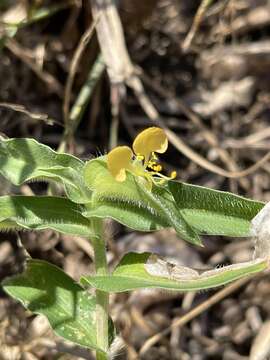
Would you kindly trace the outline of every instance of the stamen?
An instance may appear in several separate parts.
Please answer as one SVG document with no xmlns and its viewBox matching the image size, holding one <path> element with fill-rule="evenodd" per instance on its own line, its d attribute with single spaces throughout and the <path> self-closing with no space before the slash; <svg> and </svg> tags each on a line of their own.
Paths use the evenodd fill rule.
<svg viewBox="0 0 270 360">
<path fill-rule="evenodd" d="M 162 166 L 159 164 L 158 164 L 154 166 L 153 169 L 154 171 L 158 172 L 162 171 Z"/>
<path fill-rule="evenodd" d="M 151 171 L 151 173 L 149 170 L 149 173 L 162 179 L 163 180 L 154 181 L 154 178 L 152 178 L 155 183 L 159 183 L 159 184 L 163 183 L 167 180 L 171 180 L 175 178 L 176 178 L 177 174 L 177 172 L 176 171 L 172 171 L 169 176 L 164 175 L 159 172 L 155 171 Z"/>
<path fill-rule="evenodd" d="M 152 170 L 156 164 L 154 161 L 150 161 L 147 163 L 147 167 L 151 168 Z"/>
<path fill-rule="evenodd" d="M 157 155 L 153 152 L 151 154 L 151 161 L 152 159 L 157 160 L 158 159 Z"/>
<path fill-rule="evenodd" d="M 140 154 L 135 154 L 134 156 L 135 158 L 133 163 L 140 162 L 142 163 L 139 166 L 143 165 L 143 168 L 142 173 L 138 167 L 138 170 L 137 175 L 142 176 L 146 178 L 148 183 L 152 182 L 157 185 L 161 185 L 165 183 L 167 181 L 175 178 L 177 175 L 176 171 L 172 171 L 169 176 L 164 175 L 160 173 L 163 169 L 162 164 L 161 166 L 158 162 L 158 158 L 154 152 L 152 152 L 148 160 L 145 156 Z"/>
<path fill-rule="evenodd" d="M 144 160 L 144 156 L 139 154 L 137 154 L 136 157 L 137 160 L 142 161 Z"/>
<path fill-rule="evenodd" d="M 175 179 L 177 175 L 177 172 L 176 171 L 172 171 L 170 175 L 171 180 L 172 179 Z"/>
<path fill-rule="evenodd" d="M 161 185 L 165 183 L 167 181 L 164 179 L 156 179 L 152 178 L 152 182 L 153 181 L 155 185 Z"/>
</svg>

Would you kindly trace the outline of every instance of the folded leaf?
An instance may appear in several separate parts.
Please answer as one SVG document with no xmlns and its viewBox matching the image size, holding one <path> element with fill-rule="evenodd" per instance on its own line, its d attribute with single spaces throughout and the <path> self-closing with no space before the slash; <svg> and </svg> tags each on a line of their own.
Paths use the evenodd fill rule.
<svg viewBox="0 0 270 360">
<path fill-rule="evenodd" d="M 45 315 L 48 319 L 55 333 L 60 336 L 81 346 L 94 349 L 102 350 L 98 348 L 96 338 L 96 332 L 95 309 L 96 303 L 95 298 L 86 291 L 77 283 L 60 269 L 52 264 L 39 260 L 28 260 L 26 269 L 22 274 L 9 278 L 3 282 L 3 288 L 9 295 L 18 300 L 28 309 L 32 312 Z M 113 327 L 110 327 L 110 339 L 112 343 L 114 335 Z"/>
<path fill-rule="evenodd" d="M 156 288 L 179 291 L 183 292 L 213 288 L 226 284 L 235 280 L 267 269 L 268 265 L 267 259 L 258 259 L 247 262 L 223 267 L 200 273 L 193 269 L 187 267 L 174 265 L 163 260 L 156 255 L 148 253 L 130 253 L 124 256 L 124 257 L 111 275 L 107 276 L 86 276 L 81 278 L 81 283 L 107 292 L 120 292 L 129 291 L 142 288 Z"/>
<path fill-rule="evenodd" d="M 82 176 L 84 163 L 76 157 L 66 154 L 61 154 L 54 151 L 49 147 L 39 143 L 33 139 L 0 139 L 0 173 L 15 185 L 19 185 L 29 181 L 54 181 L 62 183 L 64 186 L 68 197 L 73 201 L 79 203 L 89 202 L 91 194 L 85 185 Z"/>
<path fill-rule="evenodd" d="M 140 184 L 140 178 L 128 173 L 125 182 L 117 182 L 112 176 L 108 170 L 106 162 L 103 157 L 87 162 L 85 169 L 85 181 L 92 193 L 91 203 L 86 204 L 87 209 L 84 216 L 110 217 L 134 229 L 143 231 L 159 229 L 163 227 L 173 227 L 182 238 L 194 244 L 202 244 L 197 233 L 185 220 L 176 207 L 172 195 L 164 188 L 153 185 L 152 190 L 148 190 L 143 184 Z"/>
<path fill-rule="evenodd" d="M 2 196 L 0 199 L 0 231 L 15 228 L 19 228 L 39 230 L 47 229 L 49 228 L 63 233 L 89 237 L 91 236 L 91 229 L 89 220 L 81 215 L 82 210 L 81 206 L 65 198 L 58 197 L 42 196 Z"/>
<path fill-rule="evenodd" d="M 175 181 L 170 181 L 167 186 L 174 198 L 178 209 L 183 216 L 190 225 L 198 230 L 202 234 L 216 235 L 235 236 L 240 237 L 247 236 L 251 236 L 251 219 L 261 210 L 264 205 L 262 202 L 255 201 L 227 192 L 220 191 L 198 186 L 183 183 Z"/>
</svg>

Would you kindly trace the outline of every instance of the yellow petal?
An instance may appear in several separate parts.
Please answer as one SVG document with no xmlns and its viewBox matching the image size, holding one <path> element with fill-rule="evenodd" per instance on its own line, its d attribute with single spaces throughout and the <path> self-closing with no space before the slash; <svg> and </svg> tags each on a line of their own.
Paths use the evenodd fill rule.
<svg viewBox="0 0 270 360">
<path fill-rule="evenodd" d="M 126 177 L 126 169 L 130 168 L 132 158 L 133 154 L 131 149 L 127 146 L 119 146 L 110 151 L 107 156 L 107 162 L 108 168 L 111 174 L 117 181 L 121 182 L 125 181 Z"/>
<path fill-rule="evenodd" d="M 156 127 L 150 127 L 141 132 L 135 139 L 133 143 L 133 149 L 136 155 L 142 155 L 144 156 L 146 161 L 148 161 L 152 152 L 163 153 L 167 150 L 168 144 L 167 136 L 166 135 L 163 129 Z"/>
</svg>

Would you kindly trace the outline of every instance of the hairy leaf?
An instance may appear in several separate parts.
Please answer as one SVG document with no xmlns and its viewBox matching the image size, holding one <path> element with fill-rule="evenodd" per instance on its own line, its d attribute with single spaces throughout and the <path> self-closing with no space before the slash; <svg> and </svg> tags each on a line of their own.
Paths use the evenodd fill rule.
<svg viewBox="0 0 270 360">
<path fill-rule="evenodd" d="M 170 227 L 170 224 L 162 217 L 151 213 L 150 214 L 148 210 L 141 207 L 137 207 L 136 204 L 130 203 L 123 208 L 123 204 L 114 200 L 106 199 L 96 199 L 90 204 L 86 204 L 86 211 L 82 214 L 87 217 L 111 218 L 132 229 L 139 231 L 152 231 L 159 230 L 165 228 Z"/>
<path fill-rule="evenodd" d="M 263 203 L 247 199 L 228 192 L 224 192 L 193 185 L 183 183 L 175 181 L 169 181 L 168 187 L 174 197 L 177 207 L 188 223 L 202 234 L 216 235 L 235 236 L 239 237 L 244 236 L 251 236 L 251 219 L 261 210 L 264 205 Z"/>
<path fill-rule="evenodd" d="M 106 292 L 120 292 L 129 291 L 142 288 L 157 288 L 184 292 L 212 288 L 223 285 L 240 278 L 265 270 L 268 266 L 268 261 L 265 259 L 258 259 L 243 263 L 236 264 L 200 273 L 193 269 L 187 267 L 174 265 L 165 261 L 154 254 L 146 253 L 130 253 L 124 256 L 124 257 L 111 275 L 107 276 L 86 276 L 81 279 L 82 283 Z"/>
<path fill-rule="evenodd" d="M 91 203 L 86 204 L 87 210 L 84 214 L 86 216 L 110 217 L 134 229 L 143 231 L 159 229 L 163 227 L 173 227 L 182 238 L 192 243 L 199 244 L 201 243 L 197 232 L 190 227 L 176 207 L 173 198 L 169 192 L 161 187 L 153 185 L 152 191 L 147 190 L 140 182 L 140 178 L 128 173 L 125 181 L 121 183 L 116 181 L 111 175 L 103 158 L 98 158 L 87 163 L 85 167 L 85 180 L 90 189 L 93 193 Z"/>
<path fill-rule="evenodd" d="M 86 291 L 77 283 L 60 269 L 53 265 L 44 261 L 31 259 L 27 261 L 27 265 L 26 269 L 22 274 L 6 279 L 3 283 L 3 288 L 9 295 L 18 300 L 28 309 L 32 312 L 45 315 L 48 319 L 55 333 L 60 336 L 66 339 L 84 347 L 101 350 L 97 347 L 96 332 L 95 307 L 96 303 L 95 298 Z M 112 341 L 114 334 L 113 327 L 110 327 L 110 340 Z"/>
<path fill-rule="evenodd" d="M 6 230 L 14 228 L 20 228 L 38 230 L 48 229 L 49 228 L 64 233 L 75 235 L 86 236 L 88 237 L 92 235 L 91 232 L 90 221 L 81 215 L 81 206 L 67 199 L 59 197 L 41 196 L 2 196 L 0 199 L 0 230 Z"/>
<path fill-rule="evenodd" d="M 0 173 L 15 185 L 20 185 L 29 181 L 54 181 L 62 183 L 64 186 L 68 197 L 73 201 L 79 203 L 89 202 L 91 194 L 85 185 L 83 179 L 82 174 L 84 163 L 76 157 L 66 154 L 61 154 L 54 151 L 49 147 L 39 143 L 33 139 L 0 139 Z"/>
</svg>

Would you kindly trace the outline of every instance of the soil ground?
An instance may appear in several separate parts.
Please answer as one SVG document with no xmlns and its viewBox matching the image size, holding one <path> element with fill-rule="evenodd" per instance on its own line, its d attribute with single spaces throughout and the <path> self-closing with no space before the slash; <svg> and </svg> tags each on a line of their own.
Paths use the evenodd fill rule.
<svg viewBox="0 0 270 360">
<path fill-rule="evenodd" d="M 138 68 L 147 93 L 166 125 L 195 152 L 195 159 L 191 159 L 172 146 L 162 159 L 166 171 L 177 170 L 179 180 L 216 189 L 231 191 L 257 200 L 270 201 L 270 164 L 258 162 L 270 149 L 270 6 L 268 0 L 213 0 L 199 21 L 191 43 L 187 39 L 201 1 L 165 0 L 132 1 L 124 0 L 119 3 L 128 49 L 133 62 Z M 42 20 L 27 22 L 13 33 L 7 31 L 6 22 L 15 23 L 44 6 L 49 9 L 57 3 L 52 1 L 6 1 L 0 1 L 0 132 L 9 137 L 33 137 L 57 150 L 63 138 L 64 127 L 63 112 L 64 91 L 73 55 L 83 34 L 92 22 L 90 1 L 62 1 Z M 184 326 L 172 328 L 145 352 L 139 352 L 150 337 L 160 332 L 199 304 L 208 302 L 215 291 L 181 294 L 150 290 L 111 296 L 112 316 L 123 338 L 124 346 L 117 350 L 116 359 L 229 360 L 249 359 L 257 334 L 264 331 L 264 339 L 269 339 L 270 283 L 267 275 L 260 275 L 227 294 L 222 300 L 188 321 Z M 113 90 L 106 72 L 100 76 L 74 135 L 66 150 L 84 159 L 108 152 L 115 136 L 118 144 L 131 144 L 136 133 L 152 124 L 141 108 L 135 95 L 129 89 L 122 95 L 118 119 L 113 116 Z M 169 229 L 157 233 L 145 234 L 133 232 L 113 222 L 108 222 L 109 237 L 108 254 L 111 268 L 126 251 L 151 251 L 191 267 L 211 267 L 250 260 L 253 249 L 252 240 L 215 237 L 204 237 L 204 248 L 197 248 L 182 241 Z M 90 355 L 55 338 L 42 317 L 32 315 L 0 291 L 0 359 L 92 359 Z M 47 260 L 59 266 L 76 279 L 91 272 L 91 246 L 81 239 L 46 231 L 38 232 L 0 233 L 0 279 L 21 271 L 23 258 L 20 241 L 32 257 Z M 78 67 L 71 94 L 71 105 L 85 82 L 99 51 L 95 34 L 85 49 Z M 17 189 L 1 178 L 0 193 L 46 194 L 47 189 L 45 184 L 30 184 Z M 230 173 L 259 164 L 248 176 L 231 179 L 209 169 L 212 163 Z M 266 341 L 260 345 L 260 352 L 255 359 L 267 359 L 270 341 Z M 20 105 L 32 115 L 14 108 L 14 104 Z M 119 120 L 119 132 L 114 130 Z M 201 161 L 201 157 L 207 160 L 207 164 Z"/>
</svg>

